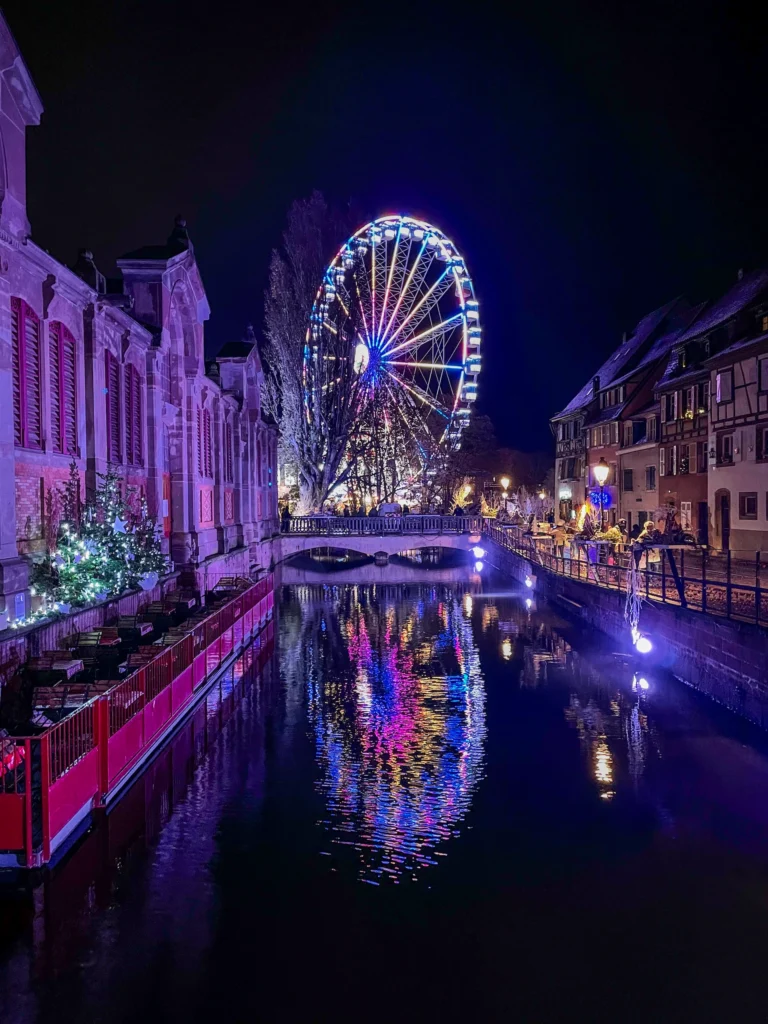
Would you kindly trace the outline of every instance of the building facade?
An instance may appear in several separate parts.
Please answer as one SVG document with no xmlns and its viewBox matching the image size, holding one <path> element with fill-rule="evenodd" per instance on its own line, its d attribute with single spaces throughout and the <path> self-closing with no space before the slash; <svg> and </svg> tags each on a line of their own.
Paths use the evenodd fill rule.
<svg viewBox="0 0 768 1024">
<path fill-rule="evenodd" d="M 108 281 L 98 270 L 91 253 L 84 251 L 70 269 L 33 243 L 26 211 L 25 129 L 40 123 L 42 104 L 6 23 L 0 17 L 0 332 L 0 473 L 5 484 L 0 490 L 0 610 L 9 618 L 21 618 L 29 611 L 29 558 L 45 550 L 57 528 L 62 487 L 75 463 L 84 493 L 93 491 L 101 474 L 112 468 L 143 498 L 162 527 L 163 546 L 177 567 L 205 573 L 248 573 L 252 565 L 269 558 L 261 548 L 277 526 L 276 431 L 261 412 L 263 373 L 253 335 L 224 347 L 215 363 L 205 366 L 204 330 L 210 309 L 184 221 L 178 219 L 166 243 L 135 250 L 118 261 L 120 281 Z"/>
<path fill-rule="evenodd" d="M 680 298 L 644 318 L 568 406 L 551 421 L 556 438 L 556 484 L 561 516 L 589 497 L 595 498 L 594 467 L 602 457 L 609 465 L 607 522 L 625 518 L 630 529 L 664 507 L 674 507 L 684 528 L 713 549 L 751 558 L 768 550 L 768 267 L 739 275 L 737 282 L 716 300 L 693 307 Z"/>
</svg>

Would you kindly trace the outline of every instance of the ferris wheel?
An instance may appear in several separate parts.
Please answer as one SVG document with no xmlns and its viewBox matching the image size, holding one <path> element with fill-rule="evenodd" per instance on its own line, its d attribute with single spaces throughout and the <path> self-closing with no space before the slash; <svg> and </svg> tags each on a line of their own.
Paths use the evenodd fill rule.
<svg viewBox="0 0 768 1024">
<path fill-rule="evenodd" d="M 369 466 L 378 459 L 384 467 L 398 464 L 400 478 L 427 470 L 441 453 L 458 446 L 476 397 L 481 363 L 481 329 L 478 304 L 465 262 L 455 245 L 436 227 L 411 217 L 394 215 L 371 221 L 349 238 L 328 266 L 314 302 L 304 350 L 304 387 L 307 416 L 327 414 L 352 397 L 364 460 Z"/>
</svg>

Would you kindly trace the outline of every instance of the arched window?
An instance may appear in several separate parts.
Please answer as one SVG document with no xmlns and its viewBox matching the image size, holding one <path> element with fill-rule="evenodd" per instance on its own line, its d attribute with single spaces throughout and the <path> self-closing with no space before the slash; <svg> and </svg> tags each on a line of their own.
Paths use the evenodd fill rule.
<svg viewBox="0 0 768 1024">
<path fill-rule="evenodd" d="M 14 439 L 17 446 L 38 449 L 42 448 L 41 399 L 40 319 L 28 304 L 15 296 L 11 301 L 12 325 L 14 417 Z"/>
<path fill-rule="evenodd" d="M 74 456 L 78 454 L 77 445 L 76 392 L 76 357 L 75 338 L 62 323 L 56 321 L 49 324 L 49 354 L 51 410 L 51 432 L 53 448 L 55 452 Z"/>
</svg>

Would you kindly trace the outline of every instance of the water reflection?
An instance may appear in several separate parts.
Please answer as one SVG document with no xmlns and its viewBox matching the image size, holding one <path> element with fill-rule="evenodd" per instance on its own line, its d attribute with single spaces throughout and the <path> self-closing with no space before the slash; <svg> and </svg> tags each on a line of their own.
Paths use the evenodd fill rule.
<svg viewBox="0 0 768 1024">
<path fill-rule="evenodd" d="M 285 679 L 300 670 L 307 684 L 309 718 L 314 736 L 319 777 L 317 785 L 327 809 L 321 823 L 327 835 L 322 852 L 330 856 L 334 869 L 354 857 L 361 880 L 375 885 L 416 878 L 418 870 L 435 865 L 469 809 L 474 791 L 482 775 L 485 737 L 485 688 L 470 620 L 472 596 L 451 588 L 423 585 L 403 588 L 367 587 L 313 589 L 311 599 L 304 588 L 283 608 L 284 630 L 293 640 L 282 648 L 281 667 Z"/>
<path fill-rule="evenodd" d="M 637 671 L 623 659 L 592 649 L 580 652 L 573 649 L 565 636 L 572 628 L 552 614 L 551 609 L 542 609 L 543 614 L 532 615 L 531 599 L 523 591 L 514 598 L 489 598 L 482 601 L 480 623 L 483 633 L 498 643 L 497 649 L 504 661 L 522 661 L 519 685 L 527 690 L 545 687 L 555 691 L 563 686 L 568 690 L 563 716 L 578 735 L 586 772 L 594 782 L 596 795 L 603 800 L 610 800 L 616 795 L 618 782 L 627 779 L 636 790 L 651 757 L 659 755 L 657 738 L 650 726 L 645 706 L 652 688 L 646 674 Z"/>
</svg>

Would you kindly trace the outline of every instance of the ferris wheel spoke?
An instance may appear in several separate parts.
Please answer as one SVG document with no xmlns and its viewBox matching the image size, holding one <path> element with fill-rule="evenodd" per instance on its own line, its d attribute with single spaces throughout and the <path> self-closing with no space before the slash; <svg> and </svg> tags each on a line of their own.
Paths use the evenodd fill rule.
<svg viewBox="0 0 768 1024">
<path fill-rule="evenodd" d="M 398 228 L 394 243 L 389 271 L 387 277 L 378 328 L 376 340 L 380 346 L 381 340 L 384 321 L 390 296 L 400 242 L 401 236 L 402 224 Z"/>
<path fill-rule="evenodd" d="M 421 244 L 419 251 L 403 284 L 399 291 L 397 300 L 391 316 L 384 331 L 381 336 L 382 343 L 385 341 L 395 322 L 401 307 L 405 307 L 405 315 L 409 312 L 412 304 L 425 277 L 429 265 L 422 264 L 422 258 L 427 246 L 427 238 L 425 237 Z M 410 290 L 415 281 L 419 282 L 409 303 Z M 420 277 L 416 277 L 417 271 L 421 267 L 423 268 Z"/>
<path fill-rule="evenodd" d="M 419 334 L 409 337 L 398 345 L 393 348 L 386 348 L 384 354 L 388 357 L 390 357 L 398 352 L 414 348 L 421 344 L 425 343 L 426 339 L 445 332 L 451 325 L 456 326 L 462 318 L 462 312 L 454 313 L 451 317 L 431 326 Z"/>
<path fill-rule="evenodd" d="M 411 329 L 415 329 L 421 322 L 436 306 L 453 285 L 453 277 L 446 268 L 420 299 L 389 338 L 383 351 L 391 351 L 396 338 L 411 324 Z M 463 316 L 459 312 L 457 316 Z"/>
<path fill-rule="evenodd" d="M 450 417 L 450 413 L 430 395 L 421 389 L 419 386 L 407 381 L 388 370 L 385 371 L 391 379 L 438 414 L 446 419 Z"/>
<path fill-rule="evenodd" d="M 463 370 L 463 366 L 459 364 L 434 363 L 390 360 L 386 360 L 385 366 L 396 366 L 430 370 L 459 371 Z"/>
</svg>

